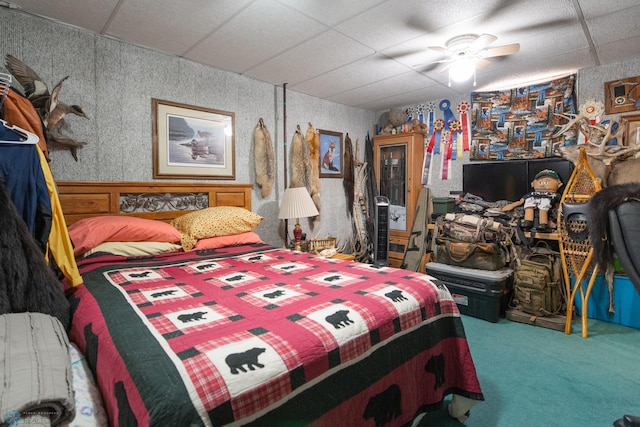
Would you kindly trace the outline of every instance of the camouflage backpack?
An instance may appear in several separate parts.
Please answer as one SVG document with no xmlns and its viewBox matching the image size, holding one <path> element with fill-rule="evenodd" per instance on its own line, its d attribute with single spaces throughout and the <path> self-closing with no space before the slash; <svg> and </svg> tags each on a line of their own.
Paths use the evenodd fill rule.
<svg viewBox="0 0 640 427">
<path fill-rule="evenodd" d="M 513 286 L 514 293 L 512 303 L 517 309 L 536 316 L 543 316 L 560 313 L 565 303 L 565 295 L 560 254 L 544 245 L 539 245 L 523 251 L 519 259 L 519 265 L 515 268 Z"/>
</svg>

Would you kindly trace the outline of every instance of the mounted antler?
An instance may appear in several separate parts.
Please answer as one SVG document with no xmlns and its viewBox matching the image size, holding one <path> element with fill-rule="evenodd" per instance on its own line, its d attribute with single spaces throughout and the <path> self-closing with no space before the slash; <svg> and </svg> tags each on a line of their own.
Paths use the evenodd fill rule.
<svg viewBox="0 0 640 427">
<path fill-rule="evenodd" d="M 576 125 L 580 132 L 584 134 L 588 141 L 589 147 L 586 147 L 586 154 L 591 157 L 601 160 L 607 165 L 617 159 L 627 158 L 636 155 L 640 150 L 640 144 L 635 144 L 630 146 L 614 145 L 607 145 L 613 138 L 621 138 L 624 132 L 625 127 L 624 122 L 614 131 L 615 126 L 612 121 L 608 125 L 596 124 L 592 124 L 587 116 L 583 114 L 566 114 L 558 113 L 557 115 L 565 118 L 569 121 L 553 136 L 559 136 Z"/>
<path fill-rule="evenodd" d="M 591 121 L 601 117 L 605 110 L 603 103 L 593 100 L 589 100 L 579 107 L 579 114 L 567 114 L 557 113 L 556 115 L 568 120 L 554 136 L 561 136 L 562 134 L 579 130 L 588 138 L 588 144 L 582 145 L 562 145 L 556 148 L 557 152 L 564 158 L 571 161 L 575 165 L 578 159 L 579 150 L 584 147 L 588 162 L 591 169 L 603 186 L 615 185 L 630 182 L 640 182 L 640 142 L 629 146 L 617 145 L 607 145 L 612 139 L 620 137 L 623 133 L 627 123 L 623 119 L 618 127 L 612 121 L 602 124 L 592 124 Z"/>
</svg>

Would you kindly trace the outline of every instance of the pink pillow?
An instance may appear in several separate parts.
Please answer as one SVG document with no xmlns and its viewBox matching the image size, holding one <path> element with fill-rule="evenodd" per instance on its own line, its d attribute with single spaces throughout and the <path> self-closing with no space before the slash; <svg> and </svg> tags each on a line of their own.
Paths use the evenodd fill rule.
<svg viewBox="0 0 640 427">
<path fill-rule="evenodd" d="M 176 228 L 165 222 L 128 216 L 99 216 L 80 220 L 68 227 L 69 234 L 74 247 L 74 256 L 79 256 L 91 249 L 104 242 L 144 241 L 167 242 L 180 242 L 180 233 Z"/>
<path fill-rule="evenodd" d="M 193 250 L 210 249 L 214 249 L 227 246 L 249 244 L 265 243 L 261 239 L 258 234 L 252 231 L 231 235 L 220 236 L 202 239 L 198 240 Z"/>
</svg>

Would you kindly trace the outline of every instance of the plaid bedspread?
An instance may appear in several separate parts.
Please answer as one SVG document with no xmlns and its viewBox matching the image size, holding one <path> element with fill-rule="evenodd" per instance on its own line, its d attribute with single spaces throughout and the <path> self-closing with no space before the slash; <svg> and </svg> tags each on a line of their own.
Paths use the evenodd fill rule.
<svg viewBox="0 0 640 427">
<path fill-rule="evenodd" d="M 427 275 L 391 268 L 377 268 L 364 264 L 323 258 L 262 245 L 251 245 L 204 251 L 128 259 L 111 255 L 94 256 L 78 263 L 85 284 L 69 291 L 74 314 L 70 337 L 81 348 L 96 377 L 112 425 L 278 425 L 400 425 L 412 419 L 417 411 L 439 408 L 445 396 L 454 393 L 477 401 L 483 398 L 456 305 L 446 287 L 432 283 Z"/>
</svg>

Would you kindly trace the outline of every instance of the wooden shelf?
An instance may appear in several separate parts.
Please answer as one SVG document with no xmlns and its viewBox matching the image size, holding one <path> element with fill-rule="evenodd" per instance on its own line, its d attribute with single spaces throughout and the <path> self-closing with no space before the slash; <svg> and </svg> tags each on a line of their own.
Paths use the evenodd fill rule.
<svg viewBox="0 0 640 427">
<path fill-rule="evenodd" d="M 559 234 L 555 231 L 551 231 L 553 232 L 535 232 L 534 237 L 534 238 L 538 239 L 551 240 L 559 240 Z M 525 237 L 530 238 L 531 236 L 531 232 L 526 232 L 524 233 Z"/>
</svg>

